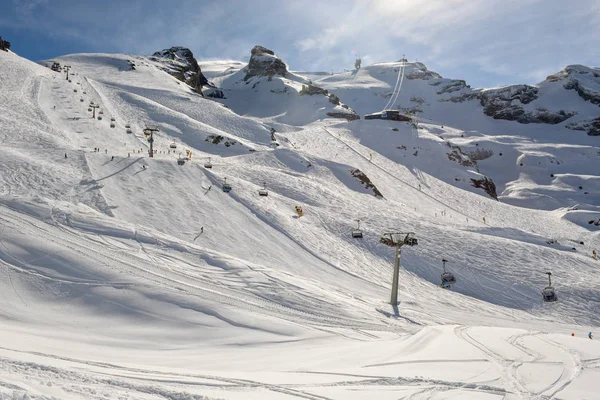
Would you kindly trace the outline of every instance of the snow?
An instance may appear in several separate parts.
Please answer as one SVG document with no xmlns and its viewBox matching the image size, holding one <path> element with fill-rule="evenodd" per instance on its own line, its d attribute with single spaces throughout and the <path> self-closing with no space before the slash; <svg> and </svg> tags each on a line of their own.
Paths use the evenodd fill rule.
<svg viewBox="0 0 600 400">
<path fill-rule="evenodd" d="M 243 65 L 232 61 L 201 61 L 205 75 L 225 90 L 227 99 L 205 100 L 165 72 L 149 58 L 128 55 L 78 54 L 56 59 L 72 66 L 72 80 L 11 53 L 0 52 L 0 331 L 0 399 L 353 399 L 466 398 L 470 399 L 593 398 L 599 373 L 600 345 L 586 336 L 600 325 L 599 262 L 591 257 L 592 249 L 600 249 L 600 229 L 587 221 L 598 217 L 598 144 L 590 136 L 558 126 L 496 121 L 482 114 L 479 104 L 439 102 L 434 84 L 444 78 L 406 79 L 399 97 L 402 105 L 412 97 L 422 98 L 425 119 L 415 128 L 405 122 L 326 119 L 323 112 L 335 108 L 324 96 L 298 96 L 302 84 L 309 78 L 360 112 L 376 111 L 388 101 L 400 63 L 384 63 L 341 74 L 290 73 L 288 78 L 241 80 Z M 398 308 L 389 305 L 393 250 L 377 241 L 384 231 L 414 231 L 420 245 L 402 249 Z M 470 178 L 491 177 L 496 181 L 499 202 L 470 184 Z M 447 291 L 438 287 L 442 257 L 459 282 Z M 466 160 L 488 148 L 494 155 L 463 166 L 447 156 L 459 147 Z M 549 269 L 560 301 L 549 305 L 540 301 Z M 148 124 L 156 125 L 155 156 L 149 159 L 143 129 Z M 350 173 L 358 168 L 383 195 L 381 199 Z M 86 108 L 92 99 L 104 112 L 104 120 L 92 119 Z M 572 97 L 572 109 L 592 110 L 580 97 Z M 424 64 L 408 63 L 407 72 L 427 73 Z M 175 162 L 188 149 L 193 157 L 182 167 Z M 364 239 L 350 237 L 360 218 Z M 228 194 L 220 190 L 225 178 L 234 189 Z M 257 196 L 265 181 L 269 197 Z M 302 205 L 304 216 L 295 216 L 295 205 Z M 271 147 L 271 126 L 279 147 Z M 127 60 L 135 60 L 136 69 L 129 72 Z M 210 156 L 214 168 L 202 168 Z"/>
</svg>

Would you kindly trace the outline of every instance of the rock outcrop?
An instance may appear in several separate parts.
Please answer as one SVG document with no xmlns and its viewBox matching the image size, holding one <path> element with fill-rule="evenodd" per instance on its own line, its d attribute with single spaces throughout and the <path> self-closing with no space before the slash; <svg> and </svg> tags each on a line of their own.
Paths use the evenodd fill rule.
<svg viewBox="0 0 600 400">
<path fill-rule="evenodd" d="M 253 77 L 258 76 L 263 76 L 268 77 L 270 81 L 274 75 L 278 75 L 285 78 L 288 72 L 286 64 L 274 54 L 274 52 L 262 46 L 256 45 L 251 51 L 251 56 L 247 67 L 246 68 L 246 74 L 243 81 L 247 81 Z"/>
<path fill-rule="evenodd" d="M 588 120 L 584 120 L 571 123 L 564 126 L 569 129 L 575 130 L 586 131 L 589 136 L 600 136 L 600 117 Z"/>
<path fill-rule="evenodd" d="M 192 87 L 198 93 L 202 94 L 202 88 L 210 83 L 202 73 L 198 64 L 190 49 L 183 47 L 175 46 L 170 48 L 155 52 L 150 59 L 157 61 L 161 61 L 165 71 Z"/>
<path fill-rule="evenodd" d="M 6 51 L 10 50 L 11 44 L 9 41 L 2 40 L 2 38 L 0 35 L 0 50 Z"/>
<path fill-rule="evenodd" d="M 570 65 L 558 73 L 551 75 L 546 78 L 546 82 L 555 82 L 564 81 L 563 87 L 568 90 L 573 90 L 577 92 L 580 97 L 589 102 L 600 105 L 600 69 L 587 67 L 582 65 Z"/>
<path fill-rule="evenodd" d="M 489 178 L 485 177 L 481 179 L 471 179 L 471 185 L 476 188 L 480 188 L 482 189 L 489 195 L 493 198 L 497 200 L 498 200 L 496 190 L 496 186 L 494 182 Z"/>
<path fill-rule="evenodd" d="M 538 98 L 539 92 L 539 88 L 529 85 L 513 85 L 500 88 L 484 90 L 479 93 L 478 97 L 483 108 L 485 114 L 495 119 L 501 119 L 520 122 L 525 124 L 530 123 L 539 123 L 556 124 L 562 122 L 576 114 L 575 113 L 563 110 L 551 111 L 544 108 L 538 108 L 534 111 L 526 111 L 523 106 L 530 103 Z"/>
<path fill-rule="evenodd" d="M 424 64 L 419 62 L 414 63 L 415 68 L 413 68 L 404 76 L 408 79 L 412 80 L 419 79 L 423 80 L 436 79 L 441 79 L 442 76 L 432 71 L 428 70 Z"/>
</svg>

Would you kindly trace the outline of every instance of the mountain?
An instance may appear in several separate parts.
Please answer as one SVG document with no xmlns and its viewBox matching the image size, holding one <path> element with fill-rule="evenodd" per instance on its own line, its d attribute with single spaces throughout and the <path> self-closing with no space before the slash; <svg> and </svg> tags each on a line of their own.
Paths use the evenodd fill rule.
<svg viewBox="0 0 600 400">
<path fill-rule="evenodd" d="M 202 88 L 209 83 L 203 74 L 191 50 L 185 47 L 175 46 L 164 50 L 155 52 L 150 59 L 161 63 L 165 71 L 191 86 L 197 93 L 202 93 Z"/>
<path fill-rule="evenodd" d="M 226 60 L 197 62 L 203 74 L 224 97 L 205 97 L 171 74 L 163 57 L 114 54 L 74 54 L 35 64 L 10 52 L 0 52 L 0 332 L 0 397 L 21 399 L 84 398 L 178 399 L 293 398 L 318 399 L 377 398 L 593 398 L 600 347 L 586 336 L 600 325 L 598 262 L 592 252 L 600 247 L 600 213 L 598 206 L 598 137 L 566 126 L 595 120 L 594 69 L 585 74 L 571 71 L 536 85 L 502 89 L 472 89 L 458 80 L 445 79 L 418 63 L 383 63 L 340 74 L 295 72 L 271 50 L 255 46 L 248 63 Z M 394 107 L 416 116 L 410 122 L 338 118 L 336 113 L 361 116 L 384 109 L 400 76 L 404 79 Z M 501 104 L 506 110 L 518 106 L 538 122 L 487 116 L 486 105 Z M 394 254 L 388 234 L 401 243 L 397 307 L 390 305 Z M 458 281 L 448 289 L 440 288 L 443 258 Z M 543 303 L 540 293 L 548 284 L 548 270 L 559 301 Z M 541 117 L 540 106 L 552 113 L 576 113 L 558 124 Z M 50 69 L 54 62 L 71 66 L 69 77 Z M 146 127 L 154 128 L 152 138 L 143 134 Z M 364 237 L 352 237 L 359 226 Z"/>
</svg>

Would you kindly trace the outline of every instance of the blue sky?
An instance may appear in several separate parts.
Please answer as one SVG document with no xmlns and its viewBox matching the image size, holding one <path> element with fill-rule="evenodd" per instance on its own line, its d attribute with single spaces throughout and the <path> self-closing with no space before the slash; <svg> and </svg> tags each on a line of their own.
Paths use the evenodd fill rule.
<svg viewBox="0 0 600 400">
<path fill-rule="evenodd" d="M 600 62 L 600 0 L 323 0 L 319 1 L 271 0 L 228 0 L 224 1 L 184 0 L 0 0 L 2 7 L 0 18 L 0 35 L 11 42 L 13 51 L 32 60 L 46 59 L 65 54 L 87 52 L 129 53 L 144 55 L 175 45 L 190 47 L 197 59 L 231 59 L 247 61 L 252 46 L 261 44 L 275 51 L 294 71 L 339 71 L 352 68 L 355 54 L 360 54 L 364 64 L 398 60 L 404 53 L 410 61 L 418 60 L 445 77 L 465 80 L 476 88 L 515 83 L 535 83 L 571 64 L 598 66 Z"/>
</svg>

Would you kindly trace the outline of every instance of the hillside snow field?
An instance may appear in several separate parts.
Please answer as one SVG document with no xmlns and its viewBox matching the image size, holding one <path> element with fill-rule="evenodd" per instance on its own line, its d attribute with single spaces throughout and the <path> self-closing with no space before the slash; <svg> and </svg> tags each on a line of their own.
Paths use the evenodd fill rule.
<svg viewBox="0 0 600 400">
<path fill-rule="evenodd" d="M 593 399 L 600 374 L 600 344 L 586 336 L 600 325 L 600 262 L 591 253 L 600 250 L 600 219 L 599 138 L 564 125 L 597 117 L 599 107 L 571 90 L 569 108 L 540 95 L 536 101 L 552 110 L 562 107 L 579 114 L 557 124 L 497 119 L 485 114 L 479 100 L 440 102 L 433 88 L 458 85 L 451 95 L 485 96 L 478 91 L 439 77 L 418 63 L 407 64 L 399 105 L 423 101 L 417 124 L 380 120 L 345 120 L 345 116 L 379 111 L 386 103 L 397 79 L 398 63 L 380 64 L 341 74 L 288 73 L 284 76 L 249 75 L 246 64 L 230 61 L 199 62 L 204 76 L 224 93 L 223 98 L 205 98 L 166 72 L 157 58 L 106 54 L 76 54 L 53 60 L 71 66 L 70 78 L 6 51 L 0 54 L 0 399 L 364 399 Z M 389 304 L 395 250 L 378 241 L 384 232 L 414 232 L 419 245 L 402 248 L 397 308 Z M 547 284 L 546 271 L 551 271 L 558 302 L 543 303 L 540 292 Z M 443 258 L 458 280 L 449 290 L 439 287 Z M 304 93 L 310 83 L 338 96 L 341 104 L 333 104 L 326 95 Z M 156 127 L 151 158 L 144 127 Z M 359 219 L 364 238 L 351 237 Z M 541 84 L 539 91 L 550 91 L 551 81 Z"/>
</svg>

